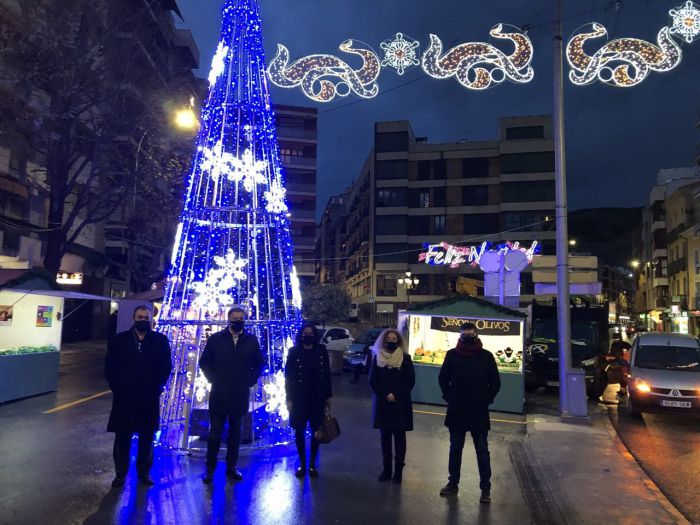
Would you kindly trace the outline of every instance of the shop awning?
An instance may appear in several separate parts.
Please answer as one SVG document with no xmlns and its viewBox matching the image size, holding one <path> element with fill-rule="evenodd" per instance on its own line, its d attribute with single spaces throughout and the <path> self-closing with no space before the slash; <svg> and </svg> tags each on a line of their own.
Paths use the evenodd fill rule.
<svg viewBox="0 0 700 525">
<path fill-rule="evenodd" d="M 28 295 L 41 295 L 46 296 L 61 297 L 65 299 L 91 300 L 104 301 L 118 301 L 118 299 L 110 297 L 65 290 L 44 290 L 34 289 L 30 290 L 13 288 L 7 288 L 5 291 Z"/>
<path fill-rule="evenodd" d="M 437 316 L 460 317 L 482 319 L 517 320 L 520 321 L 528 316 L 522 312 L 495 304 L 480 298 L 460 295 L 433 302 L 413 305 L 406 312 L 407 314 Z"/>
</svg>

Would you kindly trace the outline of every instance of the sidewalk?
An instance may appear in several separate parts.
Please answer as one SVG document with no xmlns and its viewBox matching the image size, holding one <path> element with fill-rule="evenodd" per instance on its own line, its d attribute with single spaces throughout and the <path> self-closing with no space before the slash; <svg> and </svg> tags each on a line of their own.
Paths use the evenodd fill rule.
<svg viewBox="0 0 700 525">
<path fill-rule="evenodd" d="M 522 487 L 524 497 L 532 504 L 530 508 L 534 521 L 544 523 L 538 517 L 540 511 L 536 494 L 529 494 L 533 488 L 548 496 L 550 500 L 548 511 L 560 517 L 557 523 L 584 523 L 684 524 L 689 523 L 673 506 L 631 456 L 615 432 L 604 409 L 597 407 L 590 415 L 590 424 L 564 423 L 558 416 L 542 414 L 529 414 L 527 432 L 532 454 L 530 464 L 537 473 L 536 480 L 528 486 Z M 517 462 L 513 463 L 518 470 Z"/>
</svg>

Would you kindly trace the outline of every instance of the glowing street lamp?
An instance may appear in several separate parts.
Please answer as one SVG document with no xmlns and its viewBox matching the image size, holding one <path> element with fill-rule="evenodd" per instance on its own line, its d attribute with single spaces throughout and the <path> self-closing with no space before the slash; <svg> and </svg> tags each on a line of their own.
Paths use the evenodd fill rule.
<svg viewBox="0 0 700 525">
<path fill-rule="evenodd" d="M 192 130 L 197 128 L 199 123 L 196 115 L 192 107 L 186 107 L 182 108 L 175 112 L 174 119 L 174 123 L 177 128 L 185 130 Z"/>
<path fill-rule="evenodd" d="M 406 271 L 404 277 L 402 277 L 397 280 L 398 284 L 406 289 L 407 301 L 408 305 L 410 305 L 410 291 L 414 289 L 419 285 L 420 279 L 417 277 L 412 277 L 411 271 Z"/>
<path fill-rule="evenodd" d="M 638 260 L 634 260 L 630 263 L 632 268 L 636 269 L 640 266 L 640 262 Z"/>
</svg>

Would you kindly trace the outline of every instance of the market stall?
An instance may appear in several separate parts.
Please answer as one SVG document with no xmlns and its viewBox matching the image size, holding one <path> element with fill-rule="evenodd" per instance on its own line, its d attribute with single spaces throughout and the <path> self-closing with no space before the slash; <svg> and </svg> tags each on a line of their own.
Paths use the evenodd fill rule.
<svg viewBox="0 0 700 525">
<path fill-rule="evenodd" d="M 416 383 L 413 393 L 413 402 L 444 405 L 438 381 L 438 375 L 446 353 L 450 349 L 455 347 L 459 337 L 461 324 L 472 321 L 476 326 L 483 346 L 494 354 L 500 375 L 501 389 L 490 409 L 496 411 L 522 413 L 524 406 L 524 381 L 522 361 L 524 347 L 526 314 L 491 303 L 482 299 L 465 296 L 459 296 L 435 302 L 421 304 L 399 313 L 398 328 L 408 338 L 408 348 L 415 365 Z"/>
</svg>

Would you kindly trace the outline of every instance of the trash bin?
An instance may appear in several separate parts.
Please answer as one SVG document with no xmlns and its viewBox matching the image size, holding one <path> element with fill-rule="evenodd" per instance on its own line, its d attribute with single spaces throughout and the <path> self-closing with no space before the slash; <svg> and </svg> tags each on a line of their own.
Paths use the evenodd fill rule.
<svg viewBox="0 0 700 525">
<path fill-rule="evenodd" d="M 573 369 L 567 372 L 567 388 L 569 415 L 576 417 L 587 417 L 587 401 L 585 375 L 585 371 L 581 369 Z"/>
</svg>

